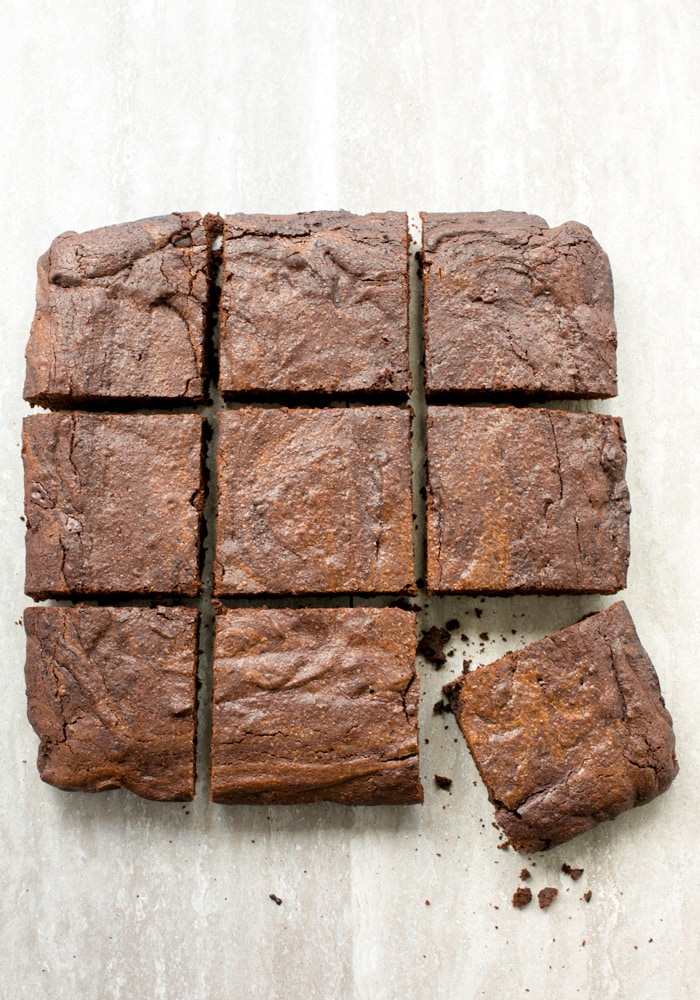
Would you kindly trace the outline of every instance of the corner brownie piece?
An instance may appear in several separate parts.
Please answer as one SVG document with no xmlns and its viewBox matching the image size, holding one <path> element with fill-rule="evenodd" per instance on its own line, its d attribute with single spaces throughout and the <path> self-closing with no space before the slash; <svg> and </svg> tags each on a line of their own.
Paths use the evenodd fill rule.
<svg viewBox="0 0 700 1000">
<path fill-rule="evenodd" d="M 26 681 L 29 720 L 41 741 L 38 757 L 38 770 L 44 781 L 65 790 L 98 791 L 123 787 L 143 797 L 161 800 L 188 800 L 194 797 L 195 773 L 195 720 L 198 611 L 189 608 L 79 607 L 30 607 L 23 613 L 27 639 Z"/>
<path fill-rule="evenodd" d="M 358 216 L 347 212 L 314 212 L 288 216 L 260 215 L 235 215 L 225 217 L 221 306 L 220 389 L 225 394 L 283 392 L 393 392 L 406 394 L 412 389 L 408 356 L 408 219 L 402 212 Z"/>
<path fill-rule="evenodd" d="M 417 720 L 419 681 L 415 674 L 415 616 L 399 609 L 357 608 L 347 609 L 225 609 L 217 614 L 214 671 L 211 785 L 213 801 L 228 803 L 301 803 L 322 800 L 358 805 L 418 803 L 423 799 L 418 766 Z"/>
<path fill-rule="evenodd" d="M 668 788 L 678 771 L 671 717 L 666 710 L 654 668 L 640 642 L 626 606 L 622 602 L 462 677 L 443 688 L 496 809 L 495 818 L 516 849 L 531 852 L 546 850 L 661 794 Z"/>
<path fill-rule="evenodd" d="M 37 414 L 24 419 L 22 452 L 25 472 L 26 556 L 26 593 L 37 599 L 87 595 L 129 594 L 140 595 L 165 594 L 196 595 L 199 590 L 199 543 L 202 502 L 202 419 L 196 415 L 101 415 L 82 413 Z"/>
<path fill-rule="evenodd" d="M 616 330 L 613 313 L 613 289 L 609 260 L 587 227 L 572 221 L 552 229 L 538 216 L 512 212 L 445 214 L 423 214 L 424 320 L 426 347 L 426 390 L 429 396 L 442 392 L 515 392 L 584 398 L 607 397 L 616 395 Z"/>
<path fill-rule="evenodd" d="M 389 407 L 357 407 L 317 409 L 247 408 L 224 412 L 220 416 L 218 463 L 218 518 L 215 567 L 215 591 L 216 595 L 415 592 L 412 547 L 412 510 L 410 448 L 410 419 L 408 411 Z"/>
<path fill-rule="evenodd" d="M 204 329 L 208 290 L 208 240 L 204 222 L 197 213 L 178 213 L 107 227 L 80 234 L 71 231 L 56 238 L 38 263 L 37 306 L 26 354 L 27 367 L 24 397 L 31 403 L 61 410 L 97 400 L 168 401 L 198 401 L 204 399 Z"/>
<path fill-rule="evenodd" d="M 621 419 L 606 415 L 529 408 L 431 407 L 428 414 L 427 447 L 428 462 L 427 585 L 431 593 L 453 592 L 510 594 L 515 593 L 612 593 L 624 587 L 629 557 L 629 493 L 625 482 L 626 450 Z"/>
</svg>

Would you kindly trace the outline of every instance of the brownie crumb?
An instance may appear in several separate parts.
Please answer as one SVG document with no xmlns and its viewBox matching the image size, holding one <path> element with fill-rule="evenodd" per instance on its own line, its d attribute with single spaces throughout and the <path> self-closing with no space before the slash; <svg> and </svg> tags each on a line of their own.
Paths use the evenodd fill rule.
<svg viewBox="0 0 700 1000">
<path fill-rule="evenodd" d="M 451 789 L 452 783 L 452 779 L 448 777 L 436 774 L 435 773 L 434 778 L 436 784 L 440 789 L 447 790 Z"/>
<path fill-rule="evenodd" d="M 435 665 L 438 669 L 443 666 L 446 661 L 446 655 L 444 651 L 444 645 L 450 640 L 450 634 L 446 629 L 442 629 L 437 626 L 431 626 L 423 635 L 417 646 L 417 652 Z"/>
<path fill-rule="evenodd" d="M 499 843 L 496 847 L 500 850 L 507 851 L 510 847 L 510 843 L 507 841 L 502 842 L 504 843 Z"/>
<path fill-rule="evenodd" d="M 592 892 L 590 889 L 583 894 L 583 898 L 587 903 L 591 901 L 592 896 Z"/>
<path fill-rule="evenodd" d="M 523 908 L 531 902 L 532 898 L 532 893 L 529 887 L 518 887 L 514 893 L 512 899 L 512 906 L 515 908 Z"/>
<path fill-rule="evenodd" d="M 540 909 L 545 909 L 552 905 L 558 893 L 557 888 L 551 887 L 542 888 L 538 893 L 538 901 Z"/>
<path fill-rule="evenodd" d="M 283 900 L 273 893 L 271 893 L 270 895 L 269 893 L 269 898 L 278 906 L 282 905 Z"/>
<path fill-rule="evenodd" d="M 531 879 L 531 874 L 528 868 L 523 868 L 520 873 L 520 880 L 525 881 Z"/>
<path fill-rule="evenodd" d="M 459 620 L 453 618 L 447 621 L 445 627 L 448 632 L 452 632 L 457 630 L 460 628 L 460 624 Z"/>
<path fill-rule="evenodd" d="M 428 906 L 430 906 L 431 905 L 430 900 L 426 899 L 425 901 L 425 905 Z"/>
<path fill-rule="evenodd" d="M 561 869 L 563 873 L 569 875 L 573 881 L 578 881 L 584 873 L 584 868 L 573 868 L 564 862 Z"/>
<path fill-rule="evenodd" d="M 489 636 L 488 632 L 485 631 L 479 634 L 479 638 L 482 642 L 486 642 L 489 640 Z"/>
<path fill-rule="evenodd" d="M 452 714 L 452 709 L 449 703 L 441 699 L 434 704 L 433 709 L 433 714 L 437 715 Z"/>
<path fill-rule="evenodd" d="M 481 618 L 483 613 L 483 609 L 476 607 L 474 609 L 475 616 L 479 619 Z"/>
</svg>

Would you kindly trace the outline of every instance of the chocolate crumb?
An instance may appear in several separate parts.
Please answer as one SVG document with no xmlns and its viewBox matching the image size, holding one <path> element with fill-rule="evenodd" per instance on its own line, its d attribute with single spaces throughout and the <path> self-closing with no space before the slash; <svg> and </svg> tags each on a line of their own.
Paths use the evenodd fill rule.
<svg viewBox="0 0 700 1000">
<path fill-rule="evenodd" d="M 428 906 L 430 906 L 431 905 L 430 900 L 426 899 L 425 901 L 425 905 Z"/>
<path fill-rule="evenodd" d="M 512 899 L 512 906 L 515 908 L 522 908 L 530 903 L 532 899 L 532 893 L 529 887 L 518 887 L 514 893 Z"/>
<path fill-rule="evenodd" d="M 433 705 L 433 714 L 437 715 L 452 714 L 452 709 L 449 703 L 441 699 Z"/>
<path fill-rule="evenodd" d="M 592 895 L 592 890 L 588 890 L 583 894 L 583 898 L 587 903 L 591 901 Z"/>
<path fill-rule="evenodd" d="M 274 894 L 269 894 L 269 898 L 278 906 L 282 905 L 283 900 L 276 895 Z"/>
<path fill-rule="evenodd" d="M 528 868 L 523 868 L 520 873 L 520 880 L 525 881 L 531 879 L 531 874 Z"/>
<path fill-rule="evenodd" d="M 557 888 L 551 887 L 545 887 L 538 892 L 538 901 L 540 909 L 545 909 L 552 905 L 558 893 Z"/>
<path fill-rule="evenodd" d="M 573 868 L 564 862 L 561 869 L 563 873 L 569 875 L 573 881 L 577 881 L 584 873 L 584 868 Z"/>
<path fill-rule="evenodd" d="M 475 607 L 474 610 L 476 617 L 480 619 L 482 617 L 483 611 L 481 608 Z"/>
<path fill-rule="evenodd" d="M 439 669 L 446 661 L 446 657 L 443 646 L 450 640 L 450 634 L 446 629 L 442 629 L 437 626 L 431 626 L 423 635 L 417 646 L 417 652 L 435 665 Z"/>
<path fill-rule="evenodd" d="M 468 673 L 471 667 L 472 663 L 472 659 L 464 659 L 462 665 L 462 673 Z"/>
<path fill-rule="evenodd" d="M 436 774 L 435 773 L 434 778 L 436 784 L 440 789 L 447 790 L 451 789 L 452 783 L 452 779 L 448 777 Z"/>
<path fill-rule="evenodd" d="M 497 848 L 504 851 L 509 849 L 510 845 L 511 844 L 507 841 L 504 842 L 497 845 Z"/>
<path fill-rule="evenodd" d="M 453 618 L 447 621 L 445 628 L 450 632 L 456 631 L 460 628 L 460 624 L 459 620 Z"/>
<path fill-rule="evenodd" d="M 488 632 L 483 632 L 479 634 L 479 639 L 483 642 L 485 642 L 489 640 L 489 636 Z"/>
</svg>

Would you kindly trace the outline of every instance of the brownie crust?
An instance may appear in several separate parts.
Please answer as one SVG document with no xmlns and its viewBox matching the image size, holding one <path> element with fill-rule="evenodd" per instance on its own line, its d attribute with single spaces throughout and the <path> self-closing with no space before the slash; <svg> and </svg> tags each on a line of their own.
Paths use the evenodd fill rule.
<svg viewBox="0 0 700 1000">
<path fill-rule="evenodd" d="M 423 802 L 423 792 L 419 777 L 417 718 L 420 679 L 415 676 L 415 620 L 413 614 L 397 609 L 287 609 L 220 609 L 217 615 L 214 672 L 211 788 L 213 801 L 228 803 L 302 803 L 324 800 L 350 805 L 406 804 Z"/>
<path fill-rule="evenodd" d="M 671 717 L 664 705 L 657 676 L 624 603 L 618 602 L 608 609 L 457 679 L 443 688 L 496 809 L 495 818 L 514 848 L 530 853 L 549 849 L 624 811 L 652 800 L 668 788 L 678 771 Z"/>
<path fill-rule="evenodd" d="M 40 739 L 38 770 L 43 781 L 62 789 L 94 792 L 123 787 L 145 798 L 161 800 L 188 800 L 194 797 L 197 646 L 198 611 L 189 608 L 29 607 L 23 614 L 27 638 L 26 681 L 29 720 Z"/>
<path fill-rule="evenodd" d="M 495 407 L 430 407 L 428 417 L 427 585 L 430 593 L 614 593 L 625 586 L 629 554 L 629 493 L 625 482 L 626 448 L 621 419 L 607 415 L 529 408 Z"/>
<path fill-rule="evenodd" d="M 235 215 L 225 217 L 221 306 L 220 388 L 223 394 L 256 394 L 272 392 L 347 393 L 393 392 L 407 395 L 411 388 L 408 347 L 408 231 L 405 213 L 356 215 L 346 212 L 314 212 L 289 216 Z"/>
<path fill-rule="evenodd" d="M 24 396 L 31 404 L 62 410 L 94 401 L 203 401 L 205 394 L 204 332 L 209 280 L 209 252 L 205 221 L 197 213 L 176 213 L 103 228 L 80 234 L 71 231 L 56 238 L 38 263 L 37 306 L 26 353 L 27 368 Z"/>
<path fill-rule="evenodd" d="M 199 544 L 202 503 L 202 419 L 196 415 L 102 415 L 83 413 L 34 414 L 24 420 L 22 452 L 25 478 L 26 550 L 26 593 L 37 600 L 75 596 L 176 594 L 193 596 L 199 592 Z"/>
<path fill-rule="evenodd" d="M 571 221 L 553 229 L 539 216 L 508 212 L 423 215 L 424 321 L 426 344 L 426 394 L 448 393 L 510 392 L 580 398 L 610 397 L 616 394 L 616 329 L 613 312 L 613 288 L 609 260 L 586 226 Z"/>
<path fill-rule="evenodd" d="M 386 406 L 315 409 L 241 409 L 220 413 L 218 465 L 219 501 L 215 567 L 215 591 L 216 595 L 415 592 L 412 544 L 412 511 L 410 445 L 410 417 L 408 411 Z"/>
</svg>

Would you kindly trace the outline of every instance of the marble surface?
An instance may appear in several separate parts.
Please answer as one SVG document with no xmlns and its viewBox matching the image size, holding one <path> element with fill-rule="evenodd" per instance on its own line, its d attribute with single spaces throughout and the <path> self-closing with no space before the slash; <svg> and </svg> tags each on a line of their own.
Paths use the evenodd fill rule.
<svg viewBox="0 0 700 1000">
<path fill-rule="evenodd" d="M 699 881 L 694 858 L 698 812 L 698 686 L 694 661 L 700 652 L 698 494 L 700 314 L 698 283 L 700 192 L 700 12 L 691 0 L 665 5 L 636 0 L 531 3 L 392 0 L 127 3 L 97 5 L 81 0 L 8 0 L 2 7 L 0 196 L 4 229 L 0 307 L 0 518 L 4 569 L 0 581 L 4 697 L 0 706 L 3 807 L 0 816 L 0 996 L 2 1000 L 292 998 L 399 1000 L 451 997 L 624 998 L 692 997 L 700 977 L 697 943 Z M 288 212 L 323 207 L 355 210 L 526 210 L 557 224 L 573 217 L 589 225 L 612 259 L 619 333 L 620 397 L 597 408 L 623 415 L 628 439 L 633 555 L 625 598 L 656 667 L 676 726 L 681 773 L 666 796 L 530 863 L 533 889 L 557 885 L 561 894 L 549 911 L 510 908 L 524 858 L 499 849 L 486 795 L 452 719 L 431 714 L 442 683 L 459 670 L 459 653 L 440 674 L 425 666 L 421 722 L 425 806 L 406 808 L 227 808 L 207 803 L 204 784 L 192 805 L 148 803 L 120 791 L 94 796 L 65 794 L 40 783 L 34 764 L 37 741 L 26 720 L 23 672 L 23 536 L 19 444 L 24 347 L 33 311 L 35 261 L 56 234 L 176 210 Z M 421 623 L 459 617 L 476 663 L 572 622 L 610 599 L 527 598 L 434 602 Z M 576 884 L 560 873 L 563 861 L 586 870 Z M 435 772 L 454 778 L 451 795 L 434 787 Z"/>
</svg>

